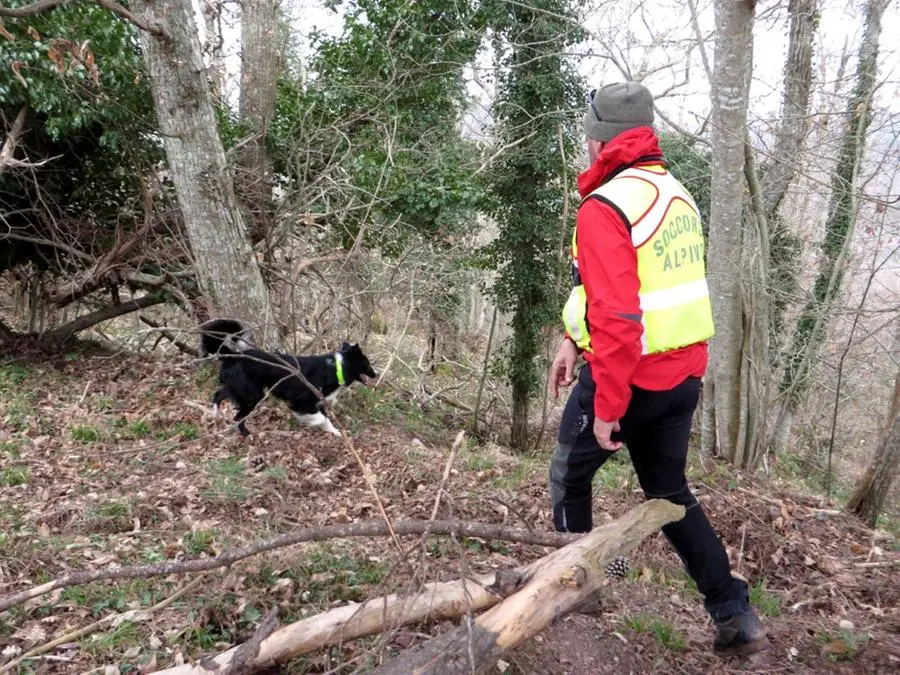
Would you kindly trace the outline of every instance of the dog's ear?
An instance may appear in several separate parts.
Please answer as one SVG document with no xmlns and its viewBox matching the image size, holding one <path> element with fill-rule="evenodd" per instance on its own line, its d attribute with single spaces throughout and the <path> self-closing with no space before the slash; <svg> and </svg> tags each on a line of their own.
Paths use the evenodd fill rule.
<svg viewBox="0 0 900 675">
<path fill-rule="evenodd" d="M 341 352 L 349 352 L 351 349 L 351 345 L 346 341 L 342 341 L 340 349 Z"/>
</svg>

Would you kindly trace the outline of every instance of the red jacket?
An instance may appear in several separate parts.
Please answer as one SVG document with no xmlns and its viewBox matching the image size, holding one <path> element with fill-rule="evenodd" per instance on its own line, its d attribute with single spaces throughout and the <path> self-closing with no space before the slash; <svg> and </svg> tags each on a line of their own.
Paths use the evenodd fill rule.
<svg viewBox="0 0 900 675">
<path fill-rule="evenodd" d="M 596 384 L 595 413 L 602 421 L 611 422 L 623 418 L 631 397 L 630 385 L 657 391 L 672 389 L 690 376 L 702 377 L 707 365 L 708 355 L 706 342 L 671 351 L 641 356 L 641 339 L 643 328 L 638 318 L 641 314 L 638 294 L 640 286 L 637 270 L 637 255 L 626 225 L 614 209 L 598 200 L 588 199 L 581 206 L 577 215 L 578 266 L 588 303 L 587 315 L 593 353 L 584 353 Z M 612 173 L 625 166 L 659 164 L 658 159 L 636 163 L 640 158 L 662 156 L 657 139 L 651 127 L 639 127 L 620 134 L 604 147 L 595 163 L 578 177 L 578 188 L 582 199 L 599 186 Z"/>
</svg>

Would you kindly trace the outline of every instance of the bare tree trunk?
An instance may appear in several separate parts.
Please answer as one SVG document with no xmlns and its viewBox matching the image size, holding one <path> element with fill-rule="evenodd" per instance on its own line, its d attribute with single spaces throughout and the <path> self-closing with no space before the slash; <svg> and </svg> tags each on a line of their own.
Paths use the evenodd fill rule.
<svg viewBox="0 0 900 675">
<path fill-rule="evenodd" d="M 712 176 L 709 251 L 708 256 L 711 297 L 716 324 L 716 335 L 711 342 L 711 364 L 715 385 L 712 391 L 715 418 L 716 446 L 719 453 L 734 461 L 743 456 L 744 450 L 739 438 L 741 421 L 741 372 L 744 343 L 743 304 L 741 280 L 743 233 L 742 218 L 746 127 L 753 37 L 752 30 L 755 8 L 754 0 L 716 0 L 714 4 L 717 31 L 713 80 Z"/>
<path fill-rule="evenodd" d="M 900 467 L 900 369 L 898 369 L 895 379 L 893 396 L 889 408 L 883 437 L 866 472 L 857 485 L 847 504 L 846 509 L 874 528 L 878 517 L 882 510 Z M 895 334 L 893 353 L 897 354 L 900 347 L 900 327 Z"/>
<path fill-rule="evenodd" d="M 250 219 L 251 240 L 255 243 L 270 237 L 274 215 L 273 191 L 273 165 L 265 146 L 265 139 L 274 113 L 280 64 L 278 49 L 277 11 L 279 0 L 242 0 L 241 37 L 242 64 L 241 69 L 240 118 L 252 135 L 240 152 L 239 161 L 242 171 L 239 183 L 245 207 Z"/>
<path fill-rule="evenodd" d="M 268 293 L 249 243 L 218 131 L 192 7 L 191 0 L 172 0 L 162 3 L 145 0 L 136 0 L 129 5 L 144 23 L 159 25 L 164 35 L 141 33 L 141 44 L 148 67 L 161 134 L 164 140 L 169 166 L 189 238 L 200 286 L 214 309 L 251 323 L 265 321 L 269 315 Z"/>
<path fill-rule="evenodd" d="M 201 8 L 205 30 L 205 43 L 202 48 L 209 62 L 208 75 L 214 96 L 222 101 L 225 97 L 226 79 L 226 72 L 223 48 L 224 42 L 222 23 L 223 0 L 200 0 Z"/>
<path fill-rule="evenodd" d="M 715 395 L 714 391 L 715 385 L 713 373 L 709 369 L 703 379 L 701 397 L 701 453 L 710 456 L 715 455 L 717 450 L 716 437 L 717 439 L 715 411 Z"/>
</svg>

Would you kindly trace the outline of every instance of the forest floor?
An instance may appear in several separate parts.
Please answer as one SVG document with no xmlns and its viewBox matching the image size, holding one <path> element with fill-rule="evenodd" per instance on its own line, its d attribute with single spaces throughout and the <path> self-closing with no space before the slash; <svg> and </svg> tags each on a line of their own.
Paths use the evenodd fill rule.
<svg viewBox="0 0 900 675">
<path fill-rule="evenodd" d="M 225 420 L 210 417 L 208 402 L 214 388 L 214 369 L 186 358 L 156 359 L 147 356 L 70 354 L 53 359 L 0 357 L 0 597 L 74 571 L 202 557 L 301 527 L 377 518 L 378 511 L 358 465 L 339 439 L 295 425 L 282 404 L 268 401 L 249 423 L 253 435 L 243 441 Z M 652 537 L 633 553 L 629 578 L 609 587 L 599 614 L 568 616 L 498 662 L 497 673 L 900 673 L 900 546 L 890 535 L 871 531 L 812 497 L 746 480 L 711 462 L 692 468 L 692 480 L 735 565 L 752 586 L 752 598 L 770 631 L 772 649 L 749 660 L 722 660 L 711 653 L 712 630 L 697 593 L 661 534 Z M 220 651 L 249 637 L 270 607 L 280 606 L 282 624 L 353 601 L 410 588 L 412 573 L 431 580 L 458 578 L 460 573 L 513 567 L 545 555 L 550 549 L 520 544 L 434 536 L 402 567 L 388 538 L 331 540 L 279 549 L 206 574 L 203 582 L 161 610 L 145 611 L 191 581 L 186 575 L 70 586 L 0 613 L 0 668 L 34 648 L 112 614 L 142 609 L 11 668 L 19 672 L 146 672 Z M 370 469 L 389 518 L 429 518 L 459 420 L 444 409 L 423 410 L 397 396 L 396 389 L 355 387 L 338 405 L 338 416 Z M 545 437 L 542 451 L 517 457 L 492 444 L 464 443 L 455 461 L 438 517 L 550 529 L 546 479 L 551 439 Z M 280 670 L 293 673 L 352 672 L 449 628 L 451 621 L 398 629 L 387 640 L 362 639 L 295 659 Z M 625 454 L 605 466 L 596 479 L 596 520 L 615 518 L 642 501 Z"/>
</svg>

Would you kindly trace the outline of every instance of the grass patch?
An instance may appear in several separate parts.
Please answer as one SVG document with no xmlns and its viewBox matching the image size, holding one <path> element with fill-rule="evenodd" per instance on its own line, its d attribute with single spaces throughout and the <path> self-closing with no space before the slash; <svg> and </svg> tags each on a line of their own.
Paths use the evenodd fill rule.
<svg viewBox="0 0 900 675">
<path fill-rule="evenodd" d="M 273 465 L 266 468 L 259 474 L 262 478 L 276 482 L 286 482 L 288 478 L 288 474 L 286 469 L 279 465 Z"/>
<path fill-rule="evenodd" d="M 28 416 L 31 409 L 31 405 L 26 395 L 18 399 L 13 399 L 6 402 L 6 420 L 15 430 L 23 431 L 28 429 Z"/>
<path fill-rule="evenodd" d="M 750 602 L 752 606 L 756 607 L 759 612 L 765 616 L 770 617 L 777 617 L 781 615 L 782 599 L 779 595 L 774 594 L 769 591 L 766 586 L 766 580 L 764 579 L 750 588 Z"/>
<path fill-rule="evenodd" d="M 190 441 L 197 440 L 201 434 L 195 424 L 184 422 L 177 422 L 167 428 L 157 430 L 154 435 L 157 440 L 167 440 L 173 438 L 179 438 L 184 441 Z"/>
<path fill-rule="evenodd" d="M 606 491 L 616 491 L 620 490 L 628 484 L 633 479 L 634 475 L 627 453 L 618 452 L 605 462 L 597 472 L 595 480 L 602 484 Z"/>
<path fill-rule="evenodd" d="M 464 453 L 461 453 L 461 458 L 467 471 L 478 473 L 492 470 L 497 464 L 496 458 L 478 453 L 477 450 L 468 450 Z"/>
<path fill-rule="evenodd" d="M 303 601 L 318 604 L 328 604 L 334 602 L 358 602 L 368 597 L 372 588 L 382 583 L 388 570 L 388 565 L 360 554 L 337 553 L 327 546 L 318 546 L 309 551 L 303 561 L 303 565 L 296 570 L 296 579 L 300 588 L 300 596 Z"/>
<path fill-rule="evenodd" d="M 92 443 L 100 440 L 100 435 L 99 431 L 89 426 L 83 425 L 79 425 L 74 427 L 70 430 L 70 434 L 73 441 L 84 443 Z"/>
<path fill-rule="evenodd" d="M 150 580 L 140 579 L 119 582 L 117 586 L 93 585 L 76 586 L 67 588 L 62 591 L 62 599 L 73 603 L 77 606 L 90 609 L 92 616 L 97 617 L 112 612 L 122 612 L 133 608 L 135 600 L 139 602 L 142 607 L 149 607 L 166 597 L 167 593 L 165 588 L 154 586 Z"/>
<path fill-rule="evenodd" d="M 623 623 L 629 630 L 639 634 L 652 634 L 663 647 L 672 651 L 683 651 L 687 649 L 687 644 L 683 635 L 671 621 L 657 618 L 642 613 L 627 615 L 623 618 Z"/>
<path fill-rule="evenodd" d="M 144 420 L 137 420 L 127 425 L 127 431 L 132 437 L 139 438 L 150 436 L 152 432 L 152 429 L 149 423 Z"/>
<path fill-rule="evenodd" d="M 243 464 L 237 458 L 226 458 L 209 464 L 206 468 L 212 479 L 209 488 L 201 493 L 204 497 L 228 501 L 242 501 L 246 499 L 248 494 L 245 484 L 247 478 Z"/>
<path fill-rule="evenodd" d="M 22 364 L 14 363 L 0 367 L 0 386 L 7 385 L 15 387 L 24 383 L 31 375 L 29 368 Z"/>
<path fill-rule="evenodd" d="M 122 406 L 122 403 L 111 396 L 91 396 L 90 401 L 91 410 L 96 410 L 99 412 L 114 412 Z"/>
<path fill-rule="evenodd" d="M 29 473 L 27 468 L 23 467 L 7 467 L 0 471 L 0 484 L 5 485 L 9 487 L 13 487 L 26 484 L 28 481 Z"/>
<path fill-rule="evenodd" d="M 842 629 L 835 633 L 827 631 L 820 634 L 818 639 L 822 644 L 822 655 L 827 660 L 835 662 L 845 662 L 855 660 L 860 650 L 869 639 L 869 635 Z"/>
<path fill-rule="evenodd" d="M 510 472 L 497 477 L 492 482 L 494 486 L 503 489 L 513 490 L 533 479 L 539 473 L 546 472 L 547 468 L 547 459 L 546 455 L 536 455 L 524 454 L 517 457 L 517 461 Z"/>
<path fill-rule="evenodd" d="M 656 619 L 650 623 L 650 631 L 660 643 L 664 647 L 672 651 L 683 651 L 687 649 L 687 645 L 684 636 L 671 621 Z"/>
<path fill-rule="evenodd" d="M 22 449 L 22 442 L 14 439 L 4 441 L 0 441 L 0 457 L 8 457 L 12 459 L 17 459 L 22 456 L 21 447 Z"/>
<path fill-rule="evenodd" d="M 104 500 L 87 508 L 85 515 L 85 529 L 89 532 L 107 532 L 111 533 L 129 531 L 133 526 L 133 511 L 130 503 L 114 500 Z"/>
<path fill-rule="evenodd" d="M 365 419 L 368 424 L 390 426 L 401 429 L 425 442 L 436 444 L 443 444 L 451 430 L 440 415 L 422 409 L 419 405 L 406 401 L 395 392 L 384 389 L 368 387 L 354 387 L 340 400 L 338 413 L 341 423 L 349 427 L 353 433 L 358 433 L 360 426 L 359 419 Z M 347 414 L 341 414 L 341 408 L 347 410 Z"/>
<path fill-rule="evenodd" d="M 115 654 L 137 646 L 142 646 L 144 642 L 144 636 L 139 626 L 133 622 L 125 621 L 110 631 L 94 635 L 82 642 L 84 649 L 96 656 Z M 120 671 L 125 664 L 119 663 Z"/>
<path fill-rule="evenodd" d="M 212 544 L 214 543 L 217 532 L 213 531 L 200 530 L 189 534 L 183 538 L 183 545 L 184 549 L 188 554 L 195 555 L 212 552 Z"/>
</svg>

